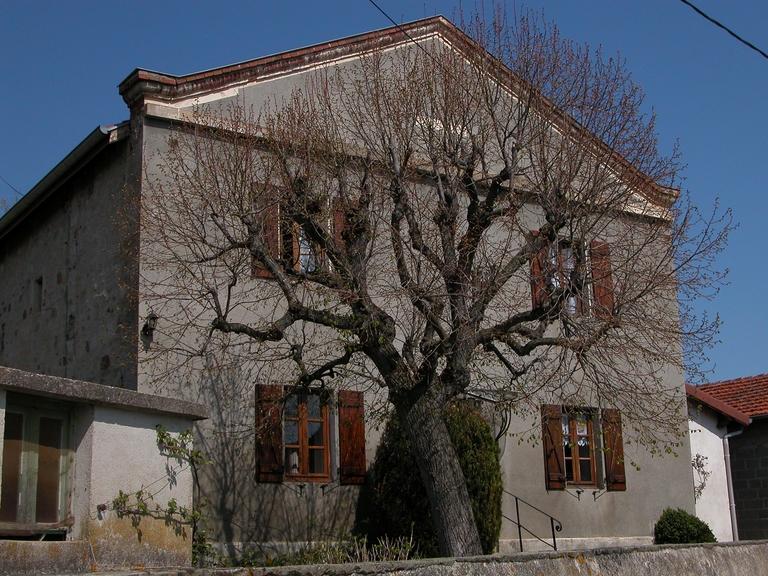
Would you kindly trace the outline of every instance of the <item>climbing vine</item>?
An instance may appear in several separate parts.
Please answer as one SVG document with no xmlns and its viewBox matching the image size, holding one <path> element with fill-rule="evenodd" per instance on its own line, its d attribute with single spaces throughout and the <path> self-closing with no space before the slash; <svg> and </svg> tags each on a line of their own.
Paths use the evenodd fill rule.
<svg viewBox="0 0 768 576">
<path fill-rule="evenodd" d="M 164 479 L 161 479 L 147 486 L 142 486 L 137 492 L 126 492 L 119 490 L 117 495 L 112 501 L 112 508 L 120 518 L 127 516 L 134 518 L 134 525 L 140 535 L 140 517 L 164 518 L 167 522 L 175 524 L 177 533 L 183 533 L 185 525 L 189 525 L 192 533 L 192 543 L 193 565 L 213 555 L 212 547 L 208 542 L 207 533 L 202 527 L 208 517 L 208 500 L 195 503 L 192 507 L 180 506 L 175 498 L 171 498 L 163 505 L 155 501 L 155 496 L 171 483 L 174 471 L 169 470 L 165 483 L 157 489 L 155 485 Z M 156 426 L 157 442 L 162 455 L 188 464 L 196 481 L 200 467 L 210 463 L 201 450 L 194 449 L 194 440 L 192 430 L 188 429 L 177 435 L 171 434 L 165 426 L 160 424 Z M 107 505 L 100 505 L 99 512 L 107 509 Z"/>
</svg>

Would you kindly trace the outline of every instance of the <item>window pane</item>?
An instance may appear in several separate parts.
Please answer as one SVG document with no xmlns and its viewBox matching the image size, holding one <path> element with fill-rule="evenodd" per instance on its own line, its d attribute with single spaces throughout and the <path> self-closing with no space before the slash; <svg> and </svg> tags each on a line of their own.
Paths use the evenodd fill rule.
<svg viewBox="0 0 768 576">
<path fill-rule="evenodd" d="M 589 459 L 584 460 L 580 460 L 579 464 L 580 472 L 580 482 L 591 482 L 592 480 L 591 467 L 591 463 Z"/>
<path fill-rule="evenodd" d="M 322 419 L 322 407 L 320 395 L 310 394 L 307 397 L 308 419 L 318 420 Z"/>
<path fill-rule="evenodd" d="M 285 402 L 284 411 L 284 417 L 289 418 L 298 418 L 298 396 L 294 394 L 290 394 L 287 398 Z"/>
<path fill-rule="evenodd" d="M 22 414 L 6 411 L 2 469 L 2 493 L 0 503 L 0 521 L 7 522 L 18 522 L 18 511 L 19 487 L 24 419 Z"/>
<path fill-rule="evenodd" d="M 585 438 L 580 438 L 578 444 L 578 455 L 580 459 L 590 459 L 590 449 L 588 440 Z"/>
<path fill-rule="evenodd" d="M 300 469 L 299 466 L 299 455 L 298 448 L 285 448 L 285 470 L 286 474 L 298 474 Z"/>
<path fill-rule="evenodd" d="M 565 303 L 566 311 L 569 315 L 574 315 L 578 314 L 579 310 L 578 308 L 579 304 L 578 297 L 574 295 L 569 295 L 566 299 Z"/>
<path fill-rule="evenodd" d="M 310 456 L 309 463 L 309 474 L 325 474 L 324 459 L 324 455 L 325 451 L 322 449 L 313 449 L 309 451 Z"/>
<path fill-rule="evenodd" d="M 299 445 L 299 436 L 298 421 L 293 421 L 288 420 L 284 422 L 284 443 L 287 445 Z"/>
<path fill-rule="evenodd" d="M 572 448 L 569 439 L 566 439 L 564 445 L 564 454 L 566 458 L 571 458 L 572 456 Z"/>
<path fill-rule="evenodd" d="M 566 460 L 565 463 L 565 470 L 566 480 L 568 481 L 572 481 L 574 480 L 573 473 L 573 464 L 572 460 Z"/>
<path fill-rule="evenodd" d="M 563 414 L 561 417 L 562 427 L 562 432 L 565 443 L 570 442 L 566 438 L 570 436 L 569 418 L 567 414 Z"/>
<path fill-rule="evenodd" d="M 321 422 L 310 422 L 308 425 L 308 429 L 309 437 L 308 442 L 309 446 L 324 446 L 323 437 L 323 426 Z"/>
<path fill-rule="evenodd" d="M 586 416 L 582 414 L 578 415 L 576 420 L 577 426 L 577 434 L 580 436 L 586 436 L 588 433 L 588 425 Z"/>
<path fill-rule="evenodd" d="M 316 260 L 313 248 L 304 230 L 301 228 L 299 236 L 299 253 L 300 271 L 304 273 L 311 273 L 316 271 Z"/>
<path fill-rule="evenodd" d="M 561 246 L 562 267 L 563 271 L 568 272 L 573 271 L 575 267 L 575 262 L 574 257 L 573 250 L 571 246 Z"/>
<path fill-rule="evenodd" d="M 49 523 L 58 522 L 58 506 L 61 445 L 63 429 L 63 421 L 59 419 L 41 417 L 39 432 L 37 493 L 36 506 L 36 521 Z"/>
</svg>

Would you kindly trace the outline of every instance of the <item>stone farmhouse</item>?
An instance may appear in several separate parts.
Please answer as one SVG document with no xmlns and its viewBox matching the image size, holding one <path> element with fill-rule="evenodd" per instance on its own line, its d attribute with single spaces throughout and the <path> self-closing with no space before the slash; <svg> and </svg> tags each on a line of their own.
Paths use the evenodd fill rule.
<svg viewBox="0 0 768 576">
<path fill-rule="evenodd" d="M 472 41 L 445 18 L 437 17 L 182 77 L 137 69 L 118 86 L 130 119 L 96 129 L 0 220 L 0 366 L 173 398 L 207 406 L 211 417 L 196 424 L 197 445 L 212 462 L 201 472 L 195 497 L 210 503 L 210 534 L 230 553 L 241 545 L 287 546 L 336 537 L 354 530 L 359 499 L 379 438 L 384 392 L 362 370 L 336 369 L 342 382 L 318 380 L 290 391 L 280 372 L 290 354 L 284 349 L 234 344 L 223 358 L 206 355 L 204 344 L 220 337 L 186 331 L 185 326 L 210 326 L 212 318 L 184 296 L 151 258 L 160 248 L 146 231 L 144 206 L 163 185 L 163 159 L 177 136 L 201 118 L 241 102 L 255 109 L 286 99 L 322 74 L 350 70 L 374 51 L 395 53 L 422 41 L 461 50 Z M 482 406 L 498 434 L 505 490 L 500 551 L 541 548 L 556 538 L 558 549 L 651 543 L 654 522 L 667 506 L 694 511 L 689 441 L 683 436 L 673 455 L 657 457 L 636 436 L 624 406 L 575 394 L 570 382 L 555 384 L 526 411 L 503 401 L 511 399 L 486 382 L 477 382 L 470 396 Z M 563 314 L 599 321 L 621 304 L 613 299 L 613 287 L 626 281 L 612 257 L 620 252 L 607 228 L 577 244 L 563 241 L 531 260 L 515 289 L 520 301 L 535 306 L 578 265 L 590 269 L 591 288 L 565 298 Z M 259 213 L 270 251 L 298 280 L 324 265 L 299 226 L 285 220 L 277 203 Z M 246 282 L 254 304 L 241 317 L 277 319 L 281 308 L 276 281 L 268 270 L 256 264 Z M 678 341 L 662 370 L 661 387 L 684 406 L 685 392 Z M 6 511 L 7 502 L 30 495 L 14 493 L 10 460 L 3 460 L 1 528 L 21 519 Z M 60 480 L 47 490 L 57 491 L 62 518 L 86 512 L 70 508 L 78 487 Z M 5 443 L 14 429 L 8 413 L 43 410 L 18 392 L 5 406 Z M 662 221 L 675 195 L 659 186 L 643 200 Z M 331 344 L 325 331 L 305 331 L 305 348 L 321 355 Z M 677 319 L 675 294 L 658 312 Z M 57 440 L 60 451 L 73 450 L 65 438 Z M 530 203 L 531 222 L 541 216 Z M 190 420 L 203 417 L 189 407 Z M 241 360 L 251 350 L 250 363 Z"/>
</svg>

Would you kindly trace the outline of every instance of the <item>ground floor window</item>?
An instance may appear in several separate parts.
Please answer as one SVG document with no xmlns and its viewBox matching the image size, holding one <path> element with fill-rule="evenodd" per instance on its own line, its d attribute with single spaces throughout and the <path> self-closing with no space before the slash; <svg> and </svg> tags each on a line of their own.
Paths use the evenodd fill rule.
<svg viewBox="0 0 768 576">
<path fill-rule="evenodd" d="M 602 488 L 609 490 L 626 490 L 626 483 L 620 413 L 617 409 L 602 409 L 553 405 L 546 405 L 542 408 L 543 440 L 547 490 L 563 490 L 568 485 Z"/>
<path fill-rule="evenodd" d="M 588 411 L 577 411 L 572 413 L 563 412 L 561 416 L 565 473 L 566 482 L 591 485 L 595 483 L 595 455 L 593 419 L 594 415 Z"/>
<path fill-rule="evenodd" d="M 12 523 L 28 525 L 49 525 L 63 522 L 67 516 L 67 505 L 69 462 L 70 412 L 66 406 L 50 403 L 36 399 L 32 401 L 14 397 L 10 393 L 6 407 L 3 440 L 2 483 L 0 490 L 0 525 Z"/>
<path fill-rule="evenodd" d="M 261 482 L 328 482 L 336 480 L 343 484 L 359 484 L 364 482 L 366 470 L 364 414 L 364 397 L 363 392 L 344 390 L 334 393 L 327 390 L 314 389 L 298 390 L 275 385 L 261 385 L 256 387 L 256 437 L 257 479 Z"/>
<path fill-rule="evenodd" d="M 329 440 L 327 396 L 317 391 L 288 394 L 285 400 L 283 421 L 284 431 L 284 457 L 285 475 L 300 480 L 327 480 L 329 476 Z"/>
</svg>

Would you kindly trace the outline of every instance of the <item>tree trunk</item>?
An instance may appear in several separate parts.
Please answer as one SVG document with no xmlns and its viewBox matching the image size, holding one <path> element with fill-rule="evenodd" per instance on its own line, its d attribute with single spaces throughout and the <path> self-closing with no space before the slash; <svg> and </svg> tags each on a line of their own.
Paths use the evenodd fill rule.
<svg viewBox="0 0 768 576">
<path fill-rule="evenodd" d="M 442 415 L 442 403 L 436 400 L 432 391 L 428 391 L 411 403 L 396 406 L 399 419 L 409 438 L 431 504 L 441 556 L 458 557 L 482 554 L 482 548 L 463 474 Z"/>
</svg>

